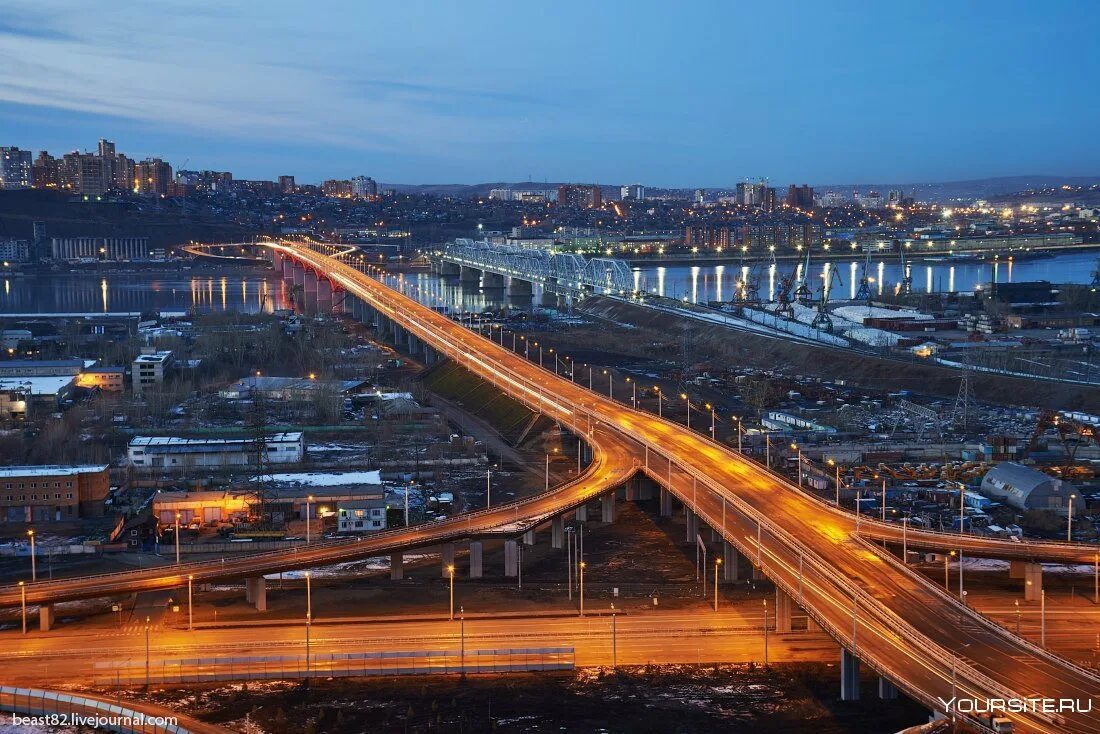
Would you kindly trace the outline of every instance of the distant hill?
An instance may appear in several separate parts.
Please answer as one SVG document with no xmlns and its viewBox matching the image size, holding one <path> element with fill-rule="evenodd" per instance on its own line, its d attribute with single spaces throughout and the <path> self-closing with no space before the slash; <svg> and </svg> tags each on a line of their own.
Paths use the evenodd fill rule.
<svg viewBox="0 0 1100 734">
<path fill-rule="evenodd" d="M 891 189 L 900 189 L 922 201 L 942 202 L 1003 197 L 1027 190 L 1049 189 L 1064 185 L 1077 186 L 1100 183 L 1100 176 L 1064 176 L 1037 174 L 941 182 L 894 182 L 831 184 L 812 184 L 816 191 L 833 191 L 849 195 L 854 189 L 864 193 L 874 190 L 884 194 Z M 564 182 L 492 182 L 473 184 L 380 184 L 380 188 L 391 188 L 401 192 L 460 197 L 486 196 L 494 188 L 505 188 L 516 190 L 541 189 L 555 189 Z M 693 188 L 666 188 L 647 186 L 647 191 L 653 195 L 666 195 L 672 193 L 690 197 Z M 602 184 L 604 195 L 617 198 L 619 185 Z M 732 191 L 737 184 L 732 183 L 726 187 L 706 187 L 707 192 Z M 783 192 L 787 184 L 773 184 Z"/>
</svg>

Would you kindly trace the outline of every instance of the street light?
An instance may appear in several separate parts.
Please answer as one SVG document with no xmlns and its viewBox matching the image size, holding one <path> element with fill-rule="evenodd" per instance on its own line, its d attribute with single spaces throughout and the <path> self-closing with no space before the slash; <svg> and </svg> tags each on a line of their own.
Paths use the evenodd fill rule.
<svg viewBox="0 0 1100 734">
<path fill-rule="evenodd" d="M 146 680 L 146 689 L 148 689 L 150 685 L 150 618 L 148 615 L 145 620 L 145 646 L 146 658 L 145 662 Z"/>
<path fill-rule="evenodd" d="M 714 593 L 714 611 L 718 612 L 718 594 L 719 572 L 720 567 L 723 561 L 721 557 L 715 558 L 715 570 Z"/>
<path fill-rule="evenodd" d="M 796 470 L 799 488 L 803 487 L 802 472 L 802 455 L 800 447 L 795 443 L 792 442 L 791 449 L 797 452 L 797 459 Z"/>
<path fill-rule="evenodd" d="M 180 565 L 180 522 L 181 516 L 178 511 L 175 515 L 175 536 L 176 558 L 177 565 Z"/>
<path fill-rule="evenodd" d="M 1067 518 L 1067 542 L 1072 542 L 1073 507 L 1077 494 L 1070 494 L 1070 499 Z"/>
<path fill-rule="evenodd" d="M 686 426 L 690 431 L 691 425 L 690 421 L 691 417 L 691 410 L 690 399 L 686 393 L 681 393 L 681 398 L 685 400 L 686 408 L 687 406 L 687 413 Z"/>
<path fill-rule="evenodd" d="M 584 570 L 586 567 L 586 561 L 580 561 L 579 566 L 579 613 L 582 618 L 584 615 Z"/>
<path fill-rule="evenodd" d="M 188 577 L 188 630 L 193 632 L 193 615 L 192 611 L 193 607 L 192 604 L 193 600 L 192 591 L 193 575 L 189 574 Z"/>
<path fill-rule="evenodd" d="M 310 655 L 311 634 L 312 612 L 311 583 L 311 574 L 307 571 L 305 574 L 307 593 L 306 637 L 306 673 L 308 677 L 310 670 Z"/>
<path fill-rule="evenodd" d="M 1046 646 L 1045 614 L 1045 588 L 1041 592 L 1041 646 L 1045 648 Z"/>
<path fill-rule="evenodd" d="M 453 623 L 454 617 L 454 592 L 455 568 L 453 564 L 447 567 L 450 585 L 450 595 L 449 618 Z"/>
<path fill-rule="evenodd" d="M 306 531 L 307 529 L 306 539 L 307 545 L 311 543 L 311 504 L 314 498 L 313 495 L 308 495 L 306 503 L 306 518 L 307 524 Z"/>
<path fill-rule="evenodd" d="M 714 440 L 716 431 L 716 416 L 714 408 L 710 403 L 707 403 L 705 407 L 710 410 L 711 415 L 711 419 L 710 434 L 712 440 Z"/>
<path fill-rule="evenodd" d="M 1014 600 L 1016 619 L 1016 635 L 1020 636 L 1021 611 L 1018 598 L 1017 600 Z"/>
<path fill-rule="evenodd" d="M 613 670 L 617 670 L 617 637 L 616 610 L 614 604 L 611 604 L 612 630 L 612 643 L 613 665 Z"/>
<path fill-rule="evenodd" d="M 768 605 L 766 597 L 763 601 L 764 615 L 763 623 L 764 643 L 764 663 L 765 669 L 768 665 Z"/>
<path fill-rule="evenodd" d="M 21 596 L 22 618 L 22 632 L 25 636 L 27 633 L 27 620 L 26 597 L 26 589 L 24 581 L 19 581 L 18 584 L 20 588 Z"/>
<path fill-rule="evenodd" d="M 944 555 L 945 591 L 949 591 L 949 561 L 951 557 L 955 556 L 955 551 L 951 551 Z"/>
<path fill-rule="evenodd" d="M 31 564 L 32 568 L 32 582 L 36 580 L 36 559 L 35 536 L 35 531 L 31 529 L 27 531 L 30 541 Z M 179 561 L 177 552 L 177 562 Z"/>
<path fill-rule="evenodd" d="M 663 418 L 663 409 L 661 392 L 659 386 L 654 386 L 654 391 L 656 392 L 658 404 L 658 414 L 659 418 Z"/>
</svg>

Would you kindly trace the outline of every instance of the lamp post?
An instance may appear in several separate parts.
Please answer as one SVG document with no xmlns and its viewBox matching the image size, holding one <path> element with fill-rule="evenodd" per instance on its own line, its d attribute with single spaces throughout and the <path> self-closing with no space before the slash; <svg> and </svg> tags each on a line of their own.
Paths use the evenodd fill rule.
<svg viewBox="0 0 1100 734">
<path fill-rule="evenodd" d="M 1070 500 L 1068 508 L 1067 523 L 1067 542 L 1072 542 L 1072 535 L 1073 513 L 1074 501 L 1076 498 L 1076 494 L 1070 494 Z"/>
<path fill-rule="evenodd" d="M 737 431 L 738 453 L 741 454 L 743 453 L 742 447 L 742 443 L 743 427 L 742 420 L 737 416 L 733 416 L 733 418 L 737 423 Z"/>
<path fill-rule="evenodd" d="M 193 632 L 193 575 L 189 574 L 188 577 L 188 630 Z"/>
<path fill-rule="evenodd" d="M 835 483 L 836 495 L 835 506 L 839 509 L 840 501 L 840 468 L 836 461 L 832 459 L 828 459 L 827 462 L 830 465 L 835 467 Z"/>
<path fill-rule="evenodd" d="M 179 511 L 175 515 L 175 539 L 176 561 L 176 565 L 180 564 L 180 521 L 181 517 Z"/>
<path fill-rule="evenodd" d="M 29 535 L 32 572 L 32 582 L 36 580 L 36 556 L 35 535 L 35 531 L 32 529 L 27 531 Z M 178 551 L 177 549 L 177 563 L 179 562 Z M 178 536 L 178 524 L 177 526 L 177 538 Z"/>
<path fill-rule="evenodd" d="M 579 566 L 579 613 L 582 618 L 584 615 L 584 570 L 586 567 L 586 561 L 580 561 Z"/>
<path fill-rule="evenodd" d="M 608 375 L 608 394 L 610 399 L 614 401 L 613 390 L 613 373 L 608 370 L 603 370 L 604 374 Z"/>
<path fill-rule="evenodd" d="M 147 616 L 145 622 L 145 667 L 146 677 L 145 686 L 147 690 L 150 685 L 150 617 Z"/>
<path fill-rule="evenodd" d="M 491 467 L 487 467 L 486 474 L 486 509 L 489 509 L 491 506 Z"/>
<path fill-rule="evenodd" d="M 691 406 L 689 396 L 685 393 L 681 393 L 681 397 L 685 402 L 687 410 L 686 426 L 690 431 L 691 427 Z"/>
<path fill-rule="evenodd" d="M 19 581 L 18 586 L 19 584 L 21 595 L 22 619 L 22 634 L 27 635 L 27 620 L 26 597 L 25 581 Z"/>
<path fill-rule="evenodd" d="M 721 557 L 715 558 L 715 566 L 714 573 L 715 571 L 714 590 L 714 611 L 718 612 L 718 594 L 719 572 L 720 567 L 723 561 Z"/>
<path fill-rule="evenodd" d="M 663 418 L 663 408 L 661 391 L 659 386 L 655 386 L 654 389 L 657 395 L 658 405 L 658 414 L 659 418 Z"/>
<path fill-rule="evenodd" d="M 1045 648 L 1046 646 L 1045 619 L 1045 588 L 1041 592 L 1041 639 L 1040 637 L 1041 646 Z"/>
<path fill-rule="evenodd" d="M 949 591 L 949 559 L 955 555 L 955 551 L 951 551 L 944 555 L 944 567 L 945 591 Z"/>
<path fill-rule="evenodd" d="M 308 495 L 306 503 L 306 539 L 307 545 L 311 543 L 311 505 L 313 501 L 313 495 Z M 406 526 L 407 524 L 407 516 L 406 518 Z"/>
<path fill-rule="evenodd" d="M 454 591 L 455 569 L 454 565 L 449 565 L 447 569 L 449 574 L 450 590 L 449 620 L 453 622 L 454 618 Z"/>
<path fill-rule="evenodd" d="M 616 618 L 617 614 L 613 602 L 611 605 L 611 614 L 612 622 L 611 626 L 612 634 L 612 642 L 613 670 L 617 670 L 617 629 Z"/>
<path fill-rule="evenodd" d="M 465 674 L 464 652 L 465 650 L 464 627 L 464 606 L 460 606 L 460 671 Z"/>
<path fill-rule="evenodd" d="M 305 574 L 307 593 L 306 637 L 306 658 L 305 665 L 307 677 L 310 671 L 310 660 L 311 656 L 310 652 L 311 636 L 312 611 L 311 588 L 311 574 L 307 571 Z"/>
<path fill-rule="evenodd" d="M 1014 600 L 1016 620 L 1016 635 L 1019 636 L 1020 634 L 1021 620 L 1021 611 L 1019 603 L 1019 600 Z"/>
<path fill-rule="evenodd" d="M 802 473 L 802 455 L 800 447 L 795 443 L 791 443 L 791 449 L 797 452 L 796 472 L 799 489 L 803 486 Z"/>
<path fill-rule="evenodd" d="M 903 530 L 903 564 L 908 564 L 907 539 L 907 526 L 911 516 L 907 514 L 902 520 Z"/>
<path fill-rule="evenodd" d="M 771 469 L 770 454 L 770 437 L 765 433 L 766 455 L 766 464 L 767 468 Z"/>
<path fill-rule="evenodd" d="M 768 605 L 766 597 L 763 601 L 764 616 L 763 623 L 764 645 L 764 663 L 765 669 L 768 665 Z"/>
<path fill-rule="evenodd" d="M 711 404 L 707 403 L 706 408 L 710 410 L 711 416 L 710 436 L 713 441 L 715 439 L 716 427 L 716 416 L 714 408 Z"/>
</svg>

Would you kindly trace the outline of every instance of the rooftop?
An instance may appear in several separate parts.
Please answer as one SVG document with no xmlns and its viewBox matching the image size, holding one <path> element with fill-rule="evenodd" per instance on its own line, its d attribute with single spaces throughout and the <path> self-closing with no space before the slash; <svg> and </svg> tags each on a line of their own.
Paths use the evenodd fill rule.
<svg viewBox="0 0 1100 734">
<path fill-rule="evenodd" d="M 28 465 L 24 466 L 16 466 L 0 467 L 0 477 L 52 476 L 72 476 L 80 474 L 101 472 L 108 469 L 108 465 Z"/>
<path fill-rule="evenodd" d="M 227 439 L 207 438 L 188 438 L 165 436 L 137 436 L 130 440 L 129 447 L 147 446 L 156 447 L 197 447 L 195 448 L 222 446 L 229 447 L 236 447 L 253 442 L 261 438 L 244 438 Z M 267 443 L 300 442 L 303 435 L 300 431 L 273 434 L 262 437 Z"/>
<path fill-rule="evenodd" d="M 29 387 L 33 396 L 44 396 L 55 395 L 74 382 L 76 375 L 64 375 L 60 376 L 37 376 L 15 377 L 0 377 L 0 390 L 24 390 Z"/>
</svg>

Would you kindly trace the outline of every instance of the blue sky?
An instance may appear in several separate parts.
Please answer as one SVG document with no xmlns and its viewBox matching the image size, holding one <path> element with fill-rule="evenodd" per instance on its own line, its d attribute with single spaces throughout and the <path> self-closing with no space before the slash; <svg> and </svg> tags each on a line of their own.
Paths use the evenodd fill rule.
<svg viewBox="0 0 1100 734">
<path fill-rule="evenodd" d="M 161 155 L 178 167 L 228 169 L 241 178 L 272 178 L 285 172 L 306 181 L 363 174 L 391 183 L 465 183 L 535 179 L 645 183 L 652 186 L 728 186 L 747 177 L 767 177 L 779 183 L 913 182 L 1024 174 L 1100 175 L 1100 61 L 1093 2 L 741 2 L 421 2 L 228 2 L 38 0 L 0 11 L 0 144 L 63 153 L 108 137 L 131 156 Z"/>
</svg>

